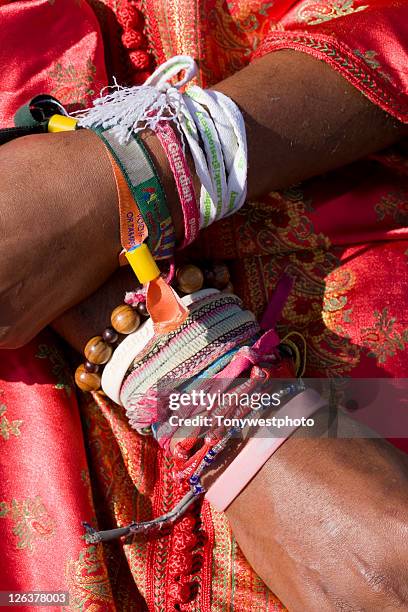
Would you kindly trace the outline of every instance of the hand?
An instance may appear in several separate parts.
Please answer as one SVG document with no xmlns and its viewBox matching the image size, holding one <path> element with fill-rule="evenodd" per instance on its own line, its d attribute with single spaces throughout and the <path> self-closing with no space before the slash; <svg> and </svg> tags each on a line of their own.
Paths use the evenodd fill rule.
<svg viewBox="0 0 408 612">
<path fill-rule="evenodd" d="M 328 611 L 366 612 L 408 610 L 408 459 L 384 441 L 364 439 L 343 440 L 337 439 L 308 439 L 292 438 L 278 450 L 230 507 L 227 512 L 235 536 L 248 560 L 254 569 L 291 612 Z"/>
</svg>

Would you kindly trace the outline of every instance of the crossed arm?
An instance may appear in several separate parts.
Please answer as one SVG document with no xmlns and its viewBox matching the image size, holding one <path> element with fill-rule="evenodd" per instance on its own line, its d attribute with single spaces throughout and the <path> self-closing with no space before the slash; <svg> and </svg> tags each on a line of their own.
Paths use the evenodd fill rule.
<svg viewBox="0 0 408 612">
<path fill-rule="evenodd" d="M 280 448 L 227 511 L 232 527 L 243 550 L 256 571 L 291 610 L 406 610 L 408 606 L 408 460 L 385 442 L 365 440 L 306 440 L 291 438 Z M 0 195 L 0 347 L 9 348 L 23 344 L 50 322 L 80 351 L 86 339 L 103 328 L 107 315 L 127 287 L 126 271 L 114 274 L 120 249 L 115 186 L 109 162 L 98 139 L 88 131 L 25 138 L 0 147 L 1 190 Z M 303 54 L 283 50 L 265 57 L 216 86 L 235 100 L 245 115 L 249 148 L 249 198 L 253 198 L 273 189 L 280 189 L 355 160 L 398 141 L 406 130 L 374 106 L 327 66 Z M 153 135 L 143 135 L 160 170 L 178 234 L 182 229 L 175 188 L 167 163 Z"/>
<path fill-rule="evenodd" d="M 24 344 L 46 325 L 99 288 L 117 268 L 117 255 L 120 250 L 115 186 L 110 164 L 97 137 L 88 131 L 34 136 L 11 142 L 0 149 L 1 188 L 0 201 L 0 347 L 11 347 Z M 249 152 L 249 197 L 254 198 L 271 190 L 280 189 L 348 163 L 397 141 L 406 130 L 372 104 L 328 66 L 304 54 L 291 51 L 280 51 L 265 56 L 215 87 L 236 101 L 244 113 L 247 129 Z M 156 160 L 161 173 L 178 234 L 182 229 L 176 191 L 168 164 L 154 136 L 145 133 L 146 142 Z M 96 313 L 86 324 L 89 334 L 100 327 Z M 80 349 L 85 338 L 79 333 L 76 340 Z M 69 327 L 63 331 L 71 338 Z M 110 301 L 104 298 L 107 309 Z"/>
</svg>

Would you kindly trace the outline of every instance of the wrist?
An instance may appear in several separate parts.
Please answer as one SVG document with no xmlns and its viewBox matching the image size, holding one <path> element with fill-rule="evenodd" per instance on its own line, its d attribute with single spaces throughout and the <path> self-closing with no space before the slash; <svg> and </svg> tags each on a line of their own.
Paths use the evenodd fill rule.
<svg viewBox="0 0 408 612">
<path fill-rule="evenodd" d="M 27 343 L 36 333 L 68 308 L 84 299 L 104 283 L 117 266 L 117 255 L 120 248 L 116 191 L 110 163 L 98 138 L 86 129 L 73 132 L 31 135 L 11 142 L 1 147 L 0 166 L 2 171 L 3 221 L 4 233 L 9 239 L 4 242 L 1 284 L 4 295 L 3 305 L 4 313 L 0 341 L 2 347 L 12 348 Z"/>
<path fill-rule="evenodd" d="M 78 185 L 83 184 L 83 198 L 76 200 L 75 205 L 76 209 L 69 214 L 75 213 L 76 218 L 86 220 L 86 231 L 88 238 L 85 242 L 87 249 L 91 245 L 100 260 L 100 265 L 108 265 L 108 257 L 110 271 L 112 271 L 112 263 L 117 264 L 117 255 L 120 250 L 119 218 L 116 185 L 111 165 L 103 144 L 97 136 L 90 130 L 78 130 L 78 131 L 51 135 L 53 139 L 60 139 L 66 149 L 72 148 L 70 171 Z M 97 196 L 91 198 L 91 193 Z"/>
</svg>

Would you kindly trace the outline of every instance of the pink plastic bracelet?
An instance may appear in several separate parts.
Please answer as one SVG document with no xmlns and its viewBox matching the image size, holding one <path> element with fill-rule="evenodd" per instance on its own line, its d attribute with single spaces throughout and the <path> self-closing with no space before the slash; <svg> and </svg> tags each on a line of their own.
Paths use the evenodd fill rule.
<svg viewBox="0 0 408 612">
<path fill-rule="evenodd" d="M 173 129 L 168 122 L 161 122 L 156 129 L 156 134 L 168 158 L 169 162 L 176 184 L 183 213 L 185 233 L 181 249 L 194 241 L 198 237 L 200 223 L 199 210 L 191 174 L 185 155 L 179 141 Z"/>
<path fill-rule="evenodd" d="M 251 438 L 237 456 L 208 490 L 205 497 L 218 511 L 224 511 L 240 493 L 249 482 L 278 448 L 294 433 L 298 426 L 289 426 L 284 429 L 285 435 L 279 438 L 273 437 L 264 438 L 265 429 L 259 429 L 255 436 Z M 283 408 L 273 415 L 277 418 L 307 419 L 327 403 L 314 389 L 308 389 L 287 402 Z M 269 430 L 271 436 L 274 434 Z"/>
</svg>

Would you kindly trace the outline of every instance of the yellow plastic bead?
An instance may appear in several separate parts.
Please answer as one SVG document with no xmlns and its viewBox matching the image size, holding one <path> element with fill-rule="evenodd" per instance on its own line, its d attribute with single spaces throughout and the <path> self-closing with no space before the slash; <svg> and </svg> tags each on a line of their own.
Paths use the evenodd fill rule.
<svg viewBox="0 0 408 612">
<path fill-rule="evenodd" d="M 147 245 L 143 244 L 138 247 L 130 251 L 126 252 L 126 257 L 130 264 L 139 281 L 143 285 L 156 278 L 160 275 L 160 271 Z"/>
<path fill-rule="evenodd" d="M 52 115 L 48 122 L 48 132 L 53 133 L 67 131 L 75 131 L 78 121 L 79 120 L 67 116 L 55 114 L 56 115 Z"/>
</svg>

